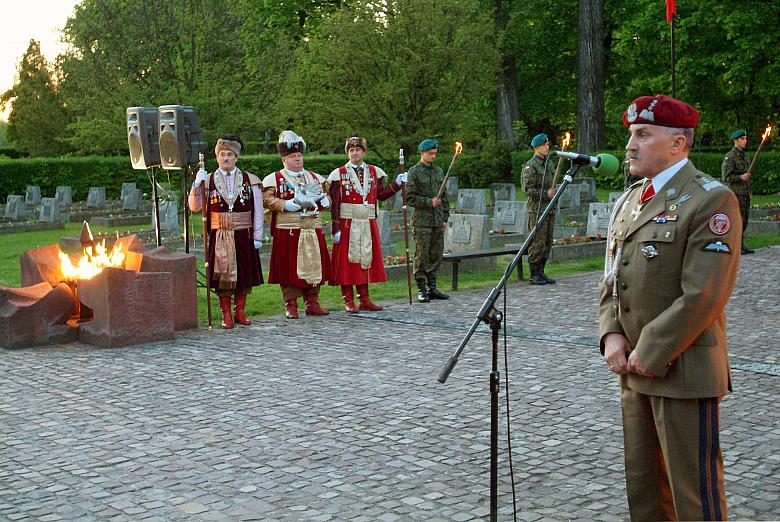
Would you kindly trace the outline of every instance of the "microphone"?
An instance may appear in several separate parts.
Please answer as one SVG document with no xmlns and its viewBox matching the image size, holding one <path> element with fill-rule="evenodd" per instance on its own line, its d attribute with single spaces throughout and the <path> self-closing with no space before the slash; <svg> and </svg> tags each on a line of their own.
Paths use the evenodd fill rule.
<svg viewBox="0 0 780 522">
<path fill-rule="evenodd" d="M 590 165 L 597 173 L 605 175 L 611 175 L 617 173 L 619 166 L 619 162 L 617 158 L 610 154 L 602 153 L 595 157 L 574 152 L 558 151 L 553 151 L 556 155 L 570 160 L 575 165 L 583 166 Z"/>
</svg>

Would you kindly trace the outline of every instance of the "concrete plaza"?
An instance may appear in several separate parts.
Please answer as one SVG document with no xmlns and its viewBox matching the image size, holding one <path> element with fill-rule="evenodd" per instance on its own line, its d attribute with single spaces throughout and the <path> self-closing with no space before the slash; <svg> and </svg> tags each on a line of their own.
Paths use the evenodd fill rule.
<svg viewBox="0 0 780 522">
<path fill-rule="evenodd" d="M 462 521 L 486 519 L 489 511 L 489 410 L 490 332 L 483 324 L 471 339 L 446 385 L 438 384 L 437 376 L 466 333 L 488 290 L 454 292 L 450 301 L 425 304 L 387 303 L 384 312 L 285 320 L 282 316 L 256 319 L 250 327 L 183 332 L 176 340 L 108 350 L 78 343 L 0 353 L 0 520 L 143 520 Z M 499 520 L 512 520 L 513 500 L 506 439 L 510 439 L 518 520 L 627 520 L 618 385 L 598 353 L 597 272 L 562 278 L 556 286 L 538 287 L 512 281 L 497 305 L 502 309 L 506 295 L 506 331 L 502 331 L 499 499 Z M 730 348 L 735 393 L 721 403 L 721 433 L 731 520 L 764 520 L 780 518 L 780 291 L 780 246 L 743 257 L 737 288 L 728 307 Z M 511 427 L 507 435 L 505 380 L 508 375 Z M 504 332 L 509 372 L 504 369 Z"/>
</svg>

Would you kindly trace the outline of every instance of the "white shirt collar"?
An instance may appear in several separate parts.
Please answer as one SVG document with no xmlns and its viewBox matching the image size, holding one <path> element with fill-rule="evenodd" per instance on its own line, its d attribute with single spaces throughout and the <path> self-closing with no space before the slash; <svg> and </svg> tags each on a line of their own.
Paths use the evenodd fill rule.
<svg viewBox="0 0 780 522">
<path fill-rule="evenodd" d="M 348 161 L 348 166 L 355 170 L 362 167 L 365 171 L 365 164 L 364 162 L 359 165 L 354 165 L 353 163 L 349 162 Z"/>
<path fill-rule="evenodd" d="M 231 171 L 229 172 L 219 168 L 219 172 L 224 176 L 229 176 L 235 173 L 237 169 L 235 168 Z"/>
<path fill-rule="evenodd" d="M 688 158 L 686 157 L 662 171 L 651 180 L 655 194 L 659 193 L 667 182 L 680 170 L 683 168 L 688 161 Z"/>
</svg>

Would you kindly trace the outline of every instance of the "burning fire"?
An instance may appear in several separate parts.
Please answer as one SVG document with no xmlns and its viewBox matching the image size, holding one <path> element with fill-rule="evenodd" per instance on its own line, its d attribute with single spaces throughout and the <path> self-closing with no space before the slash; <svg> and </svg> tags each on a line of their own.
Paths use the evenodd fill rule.
<svg viewBox="0 0 780 522">
<path fill-rule="evenodd" d="M 771 125 L 768 124 L 763 134 L 762 135 L 762 141 L 767 139 L 771 133 L 772 128 Z"/>
<path fill-rule="evenodd" d="M 75 266 L 67 254 L 60 252 L 59 256 L 61 263 L 61 269 L 65 280 L 90 279 L 101 272 L 106 267 L 122 267 L 126 256 L 119 244 L 114 245 L 110 253 L 106 253 L 105 239 L 95 245 L 93 253 L 90 249 L 85 248 L 82 256 Z"/>
<path fill-rule="evenodd" d="M 455 154 L 461 154 L 463 149 L 463 146 L 461 142 L 455 142 Z"/>
<path fill-rule="evenodd" d="M 567 150 L 567 149 L 571 142 L 571 135 L 569 131 L 565 132 L 561 147 L 563 151 Z"/>
</svg>

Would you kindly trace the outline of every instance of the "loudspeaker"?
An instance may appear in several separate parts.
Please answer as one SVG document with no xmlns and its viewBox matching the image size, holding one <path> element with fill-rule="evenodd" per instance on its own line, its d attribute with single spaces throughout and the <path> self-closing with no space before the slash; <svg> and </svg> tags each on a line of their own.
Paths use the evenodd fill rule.
<svg viewBox="0 0 780 522">
<path fill-rule="evenodd" d="M 155 166 L 159 166 L 161 162 L 159 143 L 159 130 L 158 109 L 151 107 L 128 107 L 126 111 L 126 117 L 129 152 L 133 169 L 145 169 Z"/>
<path fill-rule="evenodd" d="M 204 151 L 205 147 L 199 122 L 195 109 L 191 106 L 171 105 L 159 106 L 158 112 L 159 116 L 159 141 L 161 161 L 163 169 L 177 169 L 198 163 L 198 154 Z"/>
</svg>

